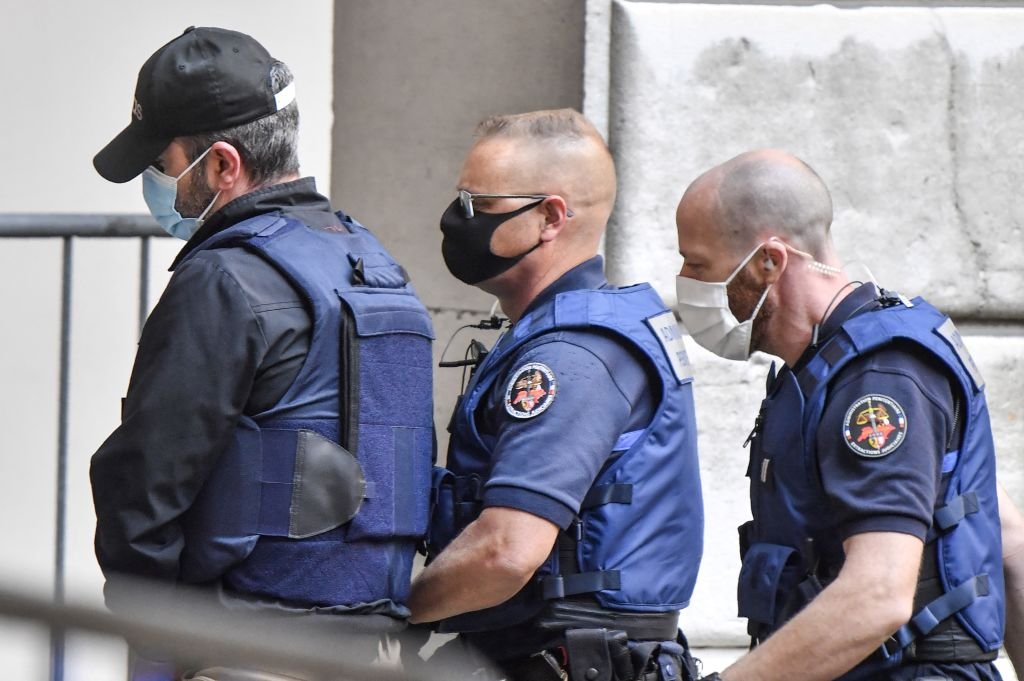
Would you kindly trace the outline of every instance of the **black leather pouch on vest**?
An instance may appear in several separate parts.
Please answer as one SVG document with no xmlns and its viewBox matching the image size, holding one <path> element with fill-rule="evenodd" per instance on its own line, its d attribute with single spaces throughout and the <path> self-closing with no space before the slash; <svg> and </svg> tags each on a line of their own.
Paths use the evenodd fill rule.
<svg viewBox="0 0 1024 681">
<path fill-rule="evenodd" d="M 430 511 L 431 519 L 427 531 L 427 555 L 430 560 L 453 540 L 456 535 L 479 516 L 482 508 L 483 482 L 478 475 L 456 476 L 445 468 L 434 465 L 432 473 L 431 506 Z"/>
<path fill-rule="evenodd" d="M 454 537 L 456 532 L 454 475 L 444 467 L 434 466 L 432 472 L 432 485 L 430 501 L 430 518 L 426 538 L 426 555 L 429 563 Z"/>
<path fill-rule="evenodd" d="M 634 672 L 631 678 L 637 681 L 697 681 L 698 677 L 696 662 L 690 652 L 688 643 L 680 631 L 674 640 L 637 642 L 630 645 L 630 651 Z"/>
<path fill-rule="evenodd" d="M 579 629 L 566 631 L 566 647 L 568 652 L 569 674 L 570 681 L 610 681 L 614 678 L 632 678 L 633 674 L 630 663 L 629 675 L 625 677 L 615 675 L 610 648 L 615 647 L 618 653 L 625 653 L 625 661 L 629 662 L 627 638 L 625 632 L 611 632 L 605 629 Z M 616 658 L 622 661 L 623 655 L 617 654 Z"/>
<path fill-rule="evenodd" d="M 745 553 L 740 573 L 738 594 L 739 616 L 763 625 L 775 625 L 783 608 L 782 594 L 788 593 L 799 579 L 801 568 L 801 562 L 798 552 L 794 548 L 775 544 L 763 543 L 751 544 Z"/>
<path fill-rule="evenodd" d="M 696 669 L 681 634 L 662 641 L 631 642 L 624 631 L 599 629 L 567 632 L 567 646 L 571 681 L 593 681 L 598 678 L 613 681 L 696 681 Z"/>
<path fill-rule="evenodd" d="M 351 453 L 339 445 L 311 431 L 301 430 L 297 434 L 295 464 L 289 516 L 288 537 L 293 538 L 305 538 L 325 532 L 346 523 L 355 516 L 367 494 L 367 487 L 361 466 Z"/>
<path fill-rule="evenodd" d="M 501 662 L 508 681 L 696 681 L 698 677 L 695 663 L 684 637 L 680 633 L 664 641 L 631 641 L 623 631 L 600 628 L 570 630 L 565 632 L 565 645 L 524 657 Z"/>
<path fill-rule="evenodd" d="M 740 525 L 737 529 L 738 532 L 739 556 L 742 563 L 751 544 L 751 538 L 754 528 L 754 524 L 753 520 L 749 520 Z"/>
</svg>

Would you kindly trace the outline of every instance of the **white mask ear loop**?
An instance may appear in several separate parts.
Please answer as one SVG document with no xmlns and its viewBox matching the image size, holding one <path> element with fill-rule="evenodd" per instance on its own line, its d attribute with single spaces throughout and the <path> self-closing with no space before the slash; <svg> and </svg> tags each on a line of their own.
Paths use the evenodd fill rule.
<svg viewBox="0 0 1024 681">
<path fill-rule="evenodd" d="M 750 261 L 756 255 L 758 251 L 764 244 L 764 241 L 755 247 L 740 263 L 736 268 L 723 283 L 726 287 Z M 765 289 L 750 316 L 748 321 L 754 320 L 765 301 L 768 293 L 774 284 L 769 284 Z"/>
<path fill-rule="evenodd" d="M 769 284 L 764 291 L 759 300 L 757 304 L 751 314 L 750 319 L 751 320 L 755 319 L 765 300 L 773 284 Z"/>
<path fill-rule="evenodd" d="M 210 211 L 218 199 L 221 192 L 219 190 L 208 205 L 196 219 L 197 228 L 203 224 L 206 216 Z M 212 146 L 208 148 L 201 154 L 180 174 L 175 178 L 175 182 L 179 181 L 182 177 L 195 167 L 212 149 Z"/>
<path fill-rule="evenodd" d="M 723 283 L 723 284 L 728 285 L 749 262 L 756 254 L 763 244 L 763 242 L 759 244 L 744 258 Z"/>
<path fill-rule="evenodd" d="M 209 213 L 213 206 L 216 202 L 221 192 L 218 191 L 210 202 L 200 215 L 196 218 L 197 226 L 201 226 L 205 220 L 206 215 Z"/>
<path fill-rule="evenodd" d="M 729 279 L 725 280 L 724 284 L 728 286 L 729 284 L 746 264 L 751 261 L 765 243 L 761 241 L 750 254 L 743 259 L 729 275 Z M 765 289 L 754 308 L 749 321 L 753 322 L 755 318 L 761 310 L 761 306 L 765 304 L 765 300 L 768 296 L 768 293 L 774 285 L 769 284 Z M 781 240 L 771 237 L 787 248 L 789 248 Z"/>
<path fill-rule="evenodd" d="M 177 176 L 174 178 L 176 181 L 180 179 L 191 170 L 212 150 L 212 146 L 208 148 L 201 154 Z"/>
</svg>

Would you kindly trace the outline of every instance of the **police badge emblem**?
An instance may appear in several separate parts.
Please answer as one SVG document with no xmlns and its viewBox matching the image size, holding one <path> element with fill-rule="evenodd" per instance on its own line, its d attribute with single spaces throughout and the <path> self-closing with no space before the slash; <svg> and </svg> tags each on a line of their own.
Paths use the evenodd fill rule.
<svg viewBox="0 0 1024 681">
<path fill-rule="evenodd" d="M 522 366 L 515 371 L 507 386 L 504 399 L 506 411 L 512 416 L 519 419 L 527 419 L 537 416 L 547 410 L 553 402 L 556 394 L 556 381 L 553 371 L 543 363 L 529 363 Z"/>
<path fill-rule="evenodd" d="M 895 400 L 888 396 L 877 394 L 869 394 L 855 400 L 845 414 L 843 429 L 843 436 L 848 447 L 860 456 L 870 458 L 878 458 L 886 456 L 901 445 L 906 436 L 907 422 L 905 411 Z"/>
</svg>

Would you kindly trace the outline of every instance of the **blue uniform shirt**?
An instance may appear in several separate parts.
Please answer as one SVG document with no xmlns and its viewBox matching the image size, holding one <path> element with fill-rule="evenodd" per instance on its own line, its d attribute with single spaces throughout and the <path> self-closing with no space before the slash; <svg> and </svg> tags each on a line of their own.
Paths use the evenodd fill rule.
<svg viewBox="0 0 1024 681">
<path fill-rule="evenodd" d="M 907 533 L 924 540 L 931 521 L 936 499 L 941 490 L 943 456 L 957 440 L 956 406 L 951 375 L 939 362 L 898 342 L 853 360 L 832 380 L 817 434 L 818 463 L 823 486 L 833 508 L 842 540 L 859 533 L 878 531 Z M 858 427 L 857 420 L 869 403 L 863 401 L 866 396 L 887 397 L 902 408 L 905 420 L 901 437 L 898 422 L 892 431 L 893 445 L 899 436 L 902 440 L 883 456 L 864 456 L 856 450 L 858 437 L 866 437 L 871 428 Z M 869 283 L 854 290 L 836 307 L 819 331 L 821 341 L 830 336 L 849 318 L 877 307 L 877 288 Z M 814 352 L 812 347 L 793 369 L 798 372 Z M 873 404 L 885 406 L 886 402 L 875 397 Z"/>
<path fill-rule="evenodd" d="M 523 346 L 483 401 L 475 416 L 482 436 L 494 438 L 492 466 L 483 494 L 483 505 L 515 508 L 546 519 L 563 529 L 568 527 L 601 468 L 605 465 L 620 434 L 648 426 L 659 398 L 649 387 L 659 383 L 649 378 L 647 364 L 637 352 L 610 335 L 595 329 L 547 333 Z M 531 418 L 515 418 L 506 409 L 506 392 L 521 368 L 530 363 L 540 363 L 552 370 L 558 390 L 549 408 Z M 607 288 L 602 258 L 598 255 L 564 274 L 537 297 L 523 315 L 564 291 Z M 499 345 L 511 335 L 511 331 L 497 341 Z"/>
</svg>

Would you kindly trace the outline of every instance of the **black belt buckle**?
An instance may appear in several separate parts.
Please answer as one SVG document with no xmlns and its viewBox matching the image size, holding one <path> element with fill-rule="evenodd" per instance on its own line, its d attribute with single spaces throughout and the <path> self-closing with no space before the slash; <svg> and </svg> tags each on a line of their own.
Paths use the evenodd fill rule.
<svg viewBox="0 0 1024 681">
<path fill-rule="evenodd" d="M 894 635 L 882 643 L 879 650 L 883 659 L 887 661 L 904 650 Z"/>
<path fill-rule="evenodd" d="M 549 650 L 544 650 L 531 656 L 531 658 L 537 658 L 545 664 L 550 669 L 553 674 L 550 678 L 562 681 L 568 681 L 568 674 L 564 666 L 556 658 Z"/>
<path fill-rule="evenodd" d="M 515 662 L 504 664 L 508 678 L 512 681 L 568 681 L 568 673 L 551 651 L 544 650 L 521 659 Z"/>
</svg>

